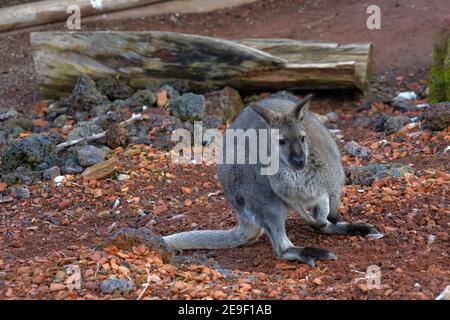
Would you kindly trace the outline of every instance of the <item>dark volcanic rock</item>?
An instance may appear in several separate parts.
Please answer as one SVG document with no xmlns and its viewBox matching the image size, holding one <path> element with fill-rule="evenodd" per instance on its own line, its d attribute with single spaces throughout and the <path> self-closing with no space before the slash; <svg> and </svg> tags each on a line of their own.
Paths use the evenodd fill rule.
<svg viewBox="0 0 450 320">
<path fill-rule="evenodd" d="M 2 172 L 2 174 L 0 174 L 0 179 L 9 185 L 21 184 L 30 185 L 38 182 L 41 178 L 41 173 L 37 171 L 33 171 L 25 167 L 17 167 L 14 171 L 10 172 Z"/>
<path fill-rule="evenodd" d="M 68 140 L 73 140 L 82 138 L 90 136 L 94 134 L 99 133 L 103 131 L 103 129 L 93 121 L 85 122 L 87 121 L 83 121 L 78 123 L 77 123 L 76 127 L 72 129 L 72 130 L 68 135 Z"/>
<path fill-rule="evenodd" d="M 185 121 L 191 121 L 200 120 L 203 118 L 205 111 L 205 100 L 204 96 L 192 93 L 187 93 L 174 100 L 170 102 L 168 108 L 171 114 Z"/>
<path fill-rule="evenodd" d="M 58 166 L 54 166 L 48 169 L 44 170 L 43 175 L 42 175 L 44 179 L 51 180 L 52 180 L 56 177 L 61 175 L 61 172 L 59 167 Z"/>
<path fill-rule="evenodd" d="M 14 118 L 18 118 L 20 115 L 16 110 L 12 109 L 5 112 L 0 113 L 0 121 L 3 121 L 8 120 Z"/>
<path fill-rule="evenodd" d="M 175 89 L 172 86 L 168 85 L 163 85 L 157 90 L 157 94 L 158 93 L 162 91 L 166 91 L 167 92 L 167 96 L 169 100 L 171 99 L 175 99 L 179 97 L 180 97 L 180 93 Z"/>
<path fill-rule="evenodd" d="M 24 187 L 20 187 L 15 190 L 16 196 L 19 199 L 26 199 L 30 198 L 30 192 L 28 188 Z"/>
<path fill-rule="evenodd" d="M 104 78 L 97 81 L 96 84 L 97 89 L 111 101 L 114 101 L 118 99 L 126 99 L 131 96 L 135 91 L 123 81 L 119 79 L 111 78 L 113 77 L 107 77 L 109 78 Z"/>
<path fill-rule="evenodd" d="M 404 177 L 408 173 L 414 173 L 413 169 L 407 165 L 395 164 L 390 165 L 374 164 L 370 164 L 366 166 L 355 166 L 349 167 L 345 169 L 346 173 L 346 184 L 352 184 L 357 185 L 370 186 L 373 181 L 387 177 Z"/>
<path fill-rule="evenodd" d="M 72 99 L 75 105 L 76 109 L 89 112 L 92 109 L 97 106 L 109 104 L 109 102 L 106 98 L 96 87 L 95 83 L 89 76 L 85 75 L 81 75 L 78 79 L 72 93 Z"/>
<path fill-rule="evenodd" d="M 224 89 L 207 93 L 205 96 L 206 102 L 206 106 L 205 115 L 216 115 L 221 117 L 225 123 L 233 120 L 244 108 L 244 104 L 238 91 L 230 87 L 225 87 Z"/>
<path fill-rule="evenodd" d="M 410 118 L 409 118 L 405 116 L 392 116 L 394 117 L 389 117 L 384 123 L 384 130 L 387 134 L 391 134 L 397 132 L 407 124 L 411 122 Z"/>
<path fill-rule="evenodd" d="M 445 102 L 432 105 L 428 108 L 420 115 L 420 119 L 422 122 L 424 127 L 431 130 L 438 131 L 443 130 L 450 126 L 450 102 Z"/>
<path fill-rule="evenodd" d="M 125 100 L 125 106 L 129 108 L 134 112 L 137 112 L 141 111 L 143 106 L 152 107 L 156 102 L 156 97 L 154 93 L 149 90 L 140 90 L 136 92 L 131 96 L 131 97 Z"/>
<path fill-rule="evenodd" d="M 61 161 L 59 157 L 56 154 L 56 143 L 58 143 L 59 137 L 39 134 L 34 134 L 26 138 L 13 141 L 11 145 L 7 149 L 2 159 L 1 166 L 0 165 L 1 172 L 13 172 L 17 167 L 22 166 L 26 167 L 30 169 L 34 169 L 39 165 L 44 163 L 48 166 L 58 165 Z"/>
<path fill-rule="evenodd" d="M 105 136 L 105 143 L 109 148 L 114 149 L 118 147 L 123 146 L 123 147 L 127 145 L 128 137 L 128 131 L 117 123 L 114 123 L 109 126 Z"/>
<path fill-rule="evenodd" d="M 129 280 L 115 279 L 108 279 L 103 281 L 100 285 L 101 292 L 106 294 L 115 292 L 116 291 L 123 293 L 131 290 L 135 287 L 134 286 L 133 282 Z"/>
</svg>

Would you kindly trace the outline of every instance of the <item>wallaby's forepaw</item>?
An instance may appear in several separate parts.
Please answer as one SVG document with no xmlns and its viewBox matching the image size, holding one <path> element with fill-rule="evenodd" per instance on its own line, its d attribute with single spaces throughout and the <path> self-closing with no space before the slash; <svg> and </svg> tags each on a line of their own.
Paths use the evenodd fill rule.
<svg viewBox="0 0 450 320">
<path fill-rule="evenodd" d="M 377 230 L 373 225 L 366 223 L 355 223 L 353 224 L 348 224 L 347 226 L 347 230 L 349 235 L 359 235 L 372 238 L 378 239 L 384 236 L 384 235 Z"/>
<path fill-rule="evenodd" d="M 301 262 L 307 264 L 312 267 L 316 266 L 315 265 L 315 260 L 336 260 L 337 258 L 333 253 L 327 250 L 310 247 L 293 247 L 289 248 L 283 253 L 282 258 L 288 260 Z"/>
</svg>

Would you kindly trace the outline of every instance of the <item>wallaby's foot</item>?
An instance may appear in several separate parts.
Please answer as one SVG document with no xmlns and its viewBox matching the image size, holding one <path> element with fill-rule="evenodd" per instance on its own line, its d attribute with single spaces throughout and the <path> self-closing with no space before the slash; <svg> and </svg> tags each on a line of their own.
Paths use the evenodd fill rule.
<svg viewBox="0 0 450 320">
<path fill-rule="evenodd" d="M 336 260 L 337 258 L 333 253 L 327 250 L 310 247 L 289 247 L 282 253 L 281 258 L 287 260 L 292 261 L 296 261 L 301 262 L 307 264 L 312 267 L 316 266 L 315 265 L 315 260 Z"/>
<path fill-rule="evenodd" d="M 366 223 L 354 223 L 340 222 L 335 224 L 329 223 L 323 228 L 317 230 L 320 232 L 328 234 L 356 235 L 372 238 L 378 239 L 385 236 L 377 230 L 373 225 Z"/>
</svg>

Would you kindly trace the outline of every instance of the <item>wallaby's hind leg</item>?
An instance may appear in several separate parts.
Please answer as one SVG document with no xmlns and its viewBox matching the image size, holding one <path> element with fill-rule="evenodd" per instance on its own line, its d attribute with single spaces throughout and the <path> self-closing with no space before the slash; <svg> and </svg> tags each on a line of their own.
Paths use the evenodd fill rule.
<svg viewBox="0 0 450 320">
<path fill-rule="evenodd" d="M 264 207 L 263 212 L 259 212 L 260 216 L 262 219 L 261 223 L 272 243 L 274 251 L 277 257 L 285 260 L 302 262 L 315 267 L 315 260 L 336 260 L 336 256 L 332 252 L 322 249 L 307 247 L 298 247 L 294 246 L 287 236 L 285 227 L 285 223 L 288 213 L 287 208 Z"/>
</svg>

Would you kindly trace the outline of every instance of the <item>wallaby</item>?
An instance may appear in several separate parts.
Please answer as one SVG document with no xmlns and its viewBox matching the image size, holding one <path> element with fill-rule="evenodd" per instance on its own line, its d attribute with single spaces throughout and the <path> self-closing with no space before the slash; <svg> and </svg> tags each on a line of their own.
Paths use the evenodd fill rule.
<svg viewBox="0 0 450 320">
<path fill-rule="evenodd" d="M 332 252 L 322 249 L 294 246 L 287 236 L 285 226 L 289 208 L 293 208 L 308 225 L 320 232 L 328 234 L 371 235 L 375 237 L 382 236 L 372 225 L 365 223 L 352 223 L 343 222 L 339 211 L 341 192 L 345 177 L 339 150 L 331 135 L 313 113 L 308 111 L 312 96 L 308 95 L 302 101 L 289 94 L 275 94 L 254 104 L 247 106 L 228 128 L 235 129 L 257 129 L 279 129 L 279 171 L 272 175 L 264 175 L 260 174 L 261 164 L 217 164 L 217 174 L 225 194 L 237 213 L 238 222 L 235 228 L 228 230 L 204 230 L 179 233 L 163 237 L 169 246 L 175 249 L 208 249 L 231 248 L 252 243 L 265 232 L 271 240 L 277 258 L 302 262 L 314 267 L 316 259 L 327 260 L 335 260 L 336 256 Z M 225 137 L 222 141 L 222 148 L 225 148 Z M 310 214 L 306 209 L 312 209 Z"/>
</svg>

